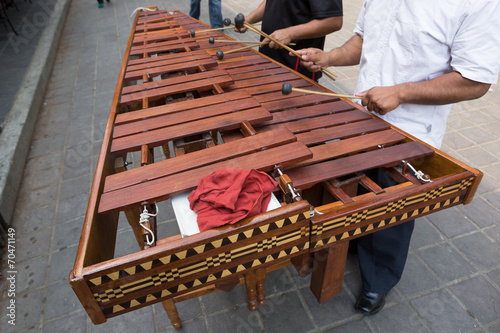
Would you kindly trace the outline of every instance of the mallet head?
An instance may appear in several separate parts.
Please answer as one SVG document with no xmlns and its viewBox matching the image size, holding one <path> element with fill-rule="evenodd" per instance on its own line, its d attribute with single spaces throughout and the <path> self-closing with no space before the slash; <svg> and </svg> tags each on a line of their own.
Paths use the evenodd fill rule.
<svg viewBox="0 0 500 333">
<path fill-rule="evenodd" d="M 231 19 L 229 18 L 225 18 L 223 21 L 224 26 L 229 26 L 231 23 Z"/>
<path fill-rule="evenodd" d="M 239 29 L 243 28 L 245 19 L 245 16 L 241 13 L 237 14 L 234 20 L 236 22 L 234 23 L 236 28 Z"/>
<path fill-rule="evenodd" d="M 219 60 L 222 60 L 224 56 L 224 53 L 223 52 L 219 50 L 219 51 L 216 52 L 216 55 Z"/>
<path fill-rule="evenodd" d="M 193 37 L 195 37 L 195 31 L 193 30 L 190 31 L 190 36 Z"/>
<path fill-rule="evenodd" d="M 289 83 L 283 83 L 282 88 L 282 93 L 283 95 L 287 95 L 291 93 L 292 91 L 292 85 Z"/>
<path fill-rule="evenodd" d="M 215 41 L 213 36 L 212 36 L 210 37 L 209 38 L 209 42 L 210 44 L 214 44 Z"/>
</svg>

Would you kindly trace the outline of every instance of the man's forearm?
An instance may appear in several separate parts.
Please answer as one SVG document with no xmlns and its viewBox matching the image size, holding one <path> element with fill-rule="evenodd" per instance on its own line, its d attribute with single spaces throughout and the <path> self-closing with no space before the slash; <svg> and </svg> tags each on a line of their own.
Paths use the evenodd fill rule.
<svg viewBox="0 0 500 333">
<path fill-rule="evenodd" d="M 292 40 L 308 39 L 321 37 L 342 29 L 343 19 L 342 15 L 337 17 L 330 17 L 319 19 L 313 19 L 307 23 L 294 26 L 288 28 Z"/>
<path fill-rule="evenodd" d="M 419 82 L 413 82 L 402 84 L 400 88 L 400 94 L 402 103 L 408 103 L 434 105 L 441 105 L 454 103 L 466 100 L 470 100 L 480 98 L 488 91 L 490 84 L 473 81 L 465 78 L 458 72 L 453 72 L 439 76 L 430 80 Z"/>
<path fill-rule="evenodd" d="M 338 48 L 331 50 L 328 55 L 328 66 L 348 66 L 357 65 L 360 63 L 363 41 L 360 36 L 354 34 L 345 44 Z"/>
</svg>

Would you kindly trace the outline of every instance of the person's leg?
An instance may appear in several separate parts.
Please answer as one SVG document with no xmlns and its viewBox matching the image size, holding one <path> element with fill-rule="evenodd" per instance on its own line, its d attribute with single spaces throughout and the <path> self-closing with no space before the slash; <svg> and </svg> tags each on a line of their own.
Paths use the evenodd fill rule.
<svg viewBox="0 0 500 333">
<path fill-rule="evenodd" d="M 358 260 L 360 268 L 363 287 L 363 290 L 355 306 L 356 309 L 366 314 L 373 314 L 379 311 L 383 307 L 387 293 L 399 282 L 402 276 L 408 253 L 411 237 L 414 227 L 414 220 L 410 220 L 399 225 L 387 228 L 359 238 L 357 240 L 357 246 Z M 395 185 L 396 182 L 380 170 L 376 170 L 376 174 L 369 176 L 381 186 L 384 187 Z"/>
<path fill-rule="evenodd" d="M 221 0 L 209 0 L 209 11 L 210 23 L 213 29 L 214 28 L 222 28 L 223 26 L 223 21 L 221 7 Z"/>
<path fill-rule="evenodd" d="M 191 0 L 190 11 L 189 16 L 190 16 L 196 19 L 199 19 L 200 15 L 200 4 L 201 0 Z"/>
</svg>

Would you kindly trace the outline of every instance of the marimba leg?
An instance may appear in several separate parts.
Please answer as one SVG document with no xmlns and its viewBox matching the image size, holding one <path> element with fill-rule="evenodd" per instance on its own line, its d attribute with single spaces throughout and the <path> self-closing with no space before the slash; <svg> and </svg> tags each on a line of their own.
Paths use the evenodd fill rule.
<svg viewBox="0 0 500 333">
<path fill-rule="evenodd" d="M 319 303 L 324 303 L 336 295 L 341 291 L 348 250 L 349 243 L 347 240 L 346 242 L 342 242 L 325 249 L 320 250 L 314 253 L 314 262 L 310 285 L 310 289 L 316 297 Z"/>
<path fill-rule="evenodd" d="M 177 310 L 174 300 L 171 298 L 161 302 L 171 322 L 172 326 L 176 329 L 180 329 L 182 325 L 182 323 Z"/>
<path fill-rule="evenodd" d="M 266 269 L 264 268 L 262 269 L 258 269 L 256 272 L 256 283 L 257 301 L 259 305 L 261 305 L 265 304 L 265 287 Z"/>
<path fill-rule="evenodd" d="M 253 311 L 257 309 L 257 280 L 256 275 L 254 271 L 250 271 L 244 275 L 245 279 L 245 284 L 247 295 L 247 301 L 249 310 Z"/>
</svg>

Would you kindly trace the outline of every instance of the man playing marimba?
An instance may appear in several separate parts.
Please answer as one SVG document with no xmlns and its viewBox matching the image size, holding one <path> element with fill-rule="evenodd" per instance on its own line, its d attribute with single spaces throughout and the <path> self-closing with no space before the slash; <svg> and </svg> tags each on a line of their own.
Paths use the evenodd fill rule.
<svg viewBox="0 0 500 333">
<path fill-rule="evenodd" d="M 398 0 L 386 1 L 365 0 L 354 31 L 355 35 L 341 47 L 326 53 L 315 48 L 297 51 L 302 57 L 302 64 L 312 71 L 318 71 L 322 67 L 335 66 L 360 65 L 356 94 L 362 97 L 361 104 L 388 122 L 437 148 L 441 146 L 446 128 L 446 122 L 452 103 L 479 98 L 487 92 L 491 84 L 497 83 L 500 67 L 498 56 L 500 52 L 500 4 L 497 0 L 413 1 Z M 397 284 L 402 276 L 414 224 L 414 220 L 360 238 L 357 245 L 363 290 L 354 308 L 365 314 L 374 314 L 383 307 L 387 293 Z"/>
<path fill-rule="evenodd" d="M 264 0 L 255 10 L 245 17 L 245 21 L 250 24 L 256 23 L 262 21 L 262 31 L 269 35 L 281 43 L 286 45 L 292 42 L 296 43 L 295 49 L 309 48 L 311 47 L 323 49 L 325 41 L 325 36 L 341 29 L 343 22 L 343 9 L 341 0 L 310 0 L 306 1 L 300 0 Z M 268 45 L 260 47 L 259 51 L 273 59 L 311 78 L 314 75 L 306 69 L 298 65 L 297 58 L 293 56 L 289 56 L 287 51 L 283 50 L 281 46 L 271 41 Z M 318 72 L 313 79 L 317 80 L 322 76 Z M 242 28 L 238 32 L 244 32 L 247 28 Z"/>
</svg>

